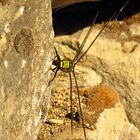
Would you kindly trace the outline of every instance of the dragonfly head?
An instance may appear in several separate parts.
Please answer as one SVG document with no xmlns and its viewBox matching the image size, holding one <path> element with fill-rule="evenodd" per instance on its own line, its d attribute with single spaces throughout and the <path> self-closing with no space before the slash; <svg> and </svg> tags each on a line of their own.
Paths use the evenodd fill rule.
<svg viewBox="0 0 140 140">
<path fill-rule="evenodd" d="M 57 67 L 59 67 L 60 63 L 58 60 L 53 60 L 52 62 L 52 66 L 53 65 Z"/>
</svg>

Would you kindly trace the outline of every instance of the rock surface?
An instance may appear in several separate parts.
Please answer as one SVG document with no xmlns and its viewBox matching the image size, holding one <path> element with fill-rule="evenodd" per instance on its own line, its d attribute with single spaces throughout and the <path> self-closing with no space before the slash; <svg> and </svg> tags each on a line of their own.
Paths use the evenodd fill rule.
<svg viewBox="0 0 140 140">
<path fill-rule="evenodd" d="M 119 22 L 112 22 L 109 27 L 105 29 L 105 30 L 97 40 L 94 45 L 83 59 L 76 68 L 76 72 L 79 78 L 79 86 L 90 86 L 100 82 L 100 81 L 105 82 L 109 83 L 115 87 L 120 94 L 121 100 L 125 106 L 126 111 L 130 121 L 140 129 L 140 121 L 139 117 L 140 107 L 139 109 L 140 103 L 140 97 L 139 92 L 140 88 L 139 84 L 140 80 L 140 73 L 139 69 L 140 65 L 140 36 L 139 29 L 140 25 L 139 22 L 133 22 L 126 24 L 121 21 Z M 63 59 L 64 56 L 68 57 L 73 58 L 77 46 L 73 46 L 73 44 L 80 44 L 89 28 L 87 28 L 80 30 L 72 35 L 68 36 L 61 36 L 55 38 L 55 44 Z M 96 26 L 93 30 L 94 30 L 91 34 L 86 43 L 85 48 L 89 45 L 99 31 L 101 27 Z M 92 80 L 95 71 L 98 75 Z M 130 20 L 135 21 L 135 16 Z M 139 21 L 139 15 L 137 15 L 137 21 Z M 129 18 L 126 22 L 130 22 Z M 100 76 L 100 80 L 99 79 Z"/>
<path fill-rule="evenodd" d="M 139 26 L 140 16 L 139 13 L 126 20 L 122 21 L 113 21 L 109 23 L 109 25 L 100 36 L 83 59 L 79 62 L 75 68 L 75 71 L 78 82 L 79 87 L 82 100 L 82 108 L 84 113 L 87 113 L 85 102 L 87 102 L 85 94 L 81 91 L 83 88 L 87 89 L 92 89 L 95 85 L 99 85 L 101 83 L 107 83 L 115 88 L 118 92 L 120 98 L 120 102 L 115 102 L 114 106 L 108 109 L 104 108 L 104 110 L 100 112 L 97 118 L 96 122 L 90 122 L 94 126 L 89 125 L 86 121 L 91 119 L 85 119 L 87 129 L 86 128 L 87 134 L 90 140 L 96 139 L 111 140 L 117 139 L 122 140 L 128 139 L 133 140 L 140 140 L 140 133 L 138 129 L 140 129 L 140 96 L 139 94 L 140 88 L 139 84 L 140 80 L 140 73 L 139 69 L 140 65 L 140 39 Z M 52 103 L 53 101 L 52 108 L 50 118 L 65 119 L 65 115 L 63 114 L 68 114 L 68 108 L 71 106 L 65 101 L 69 102 L 69 79 L 68 74 L 59 71 L 57 76 L 53 82 L 54 85 Z M 63 35 L 55 37 L 55 41 L 54 44 L 58 51 L 58 52 L 63 60 L 64 57 L 73 58 L 88 30 L 90 29 L 87 27 L 74 33 L 70 35 Z M 74 136 L 70 135 L 70 126 L 65 122 L 63 126 L 59 125 L 57 128 L 52 125 L 51 126 L 47 124 L 46 125 L 52 133 L 47 135 L 54 138 L 59 137 L 59 139 L 83 139 L 83 133 L 81 127 L 75 123 Z M 102 27 L 102 25 L 95 25 L 93 31 L 88 39 L 84 49 L 89 46 L 90 43 L 95 37 Z M 74 110 L 76 113 L 77 98 L 75 97 L 75 93 L 73 93 L 74 103 L 73 101 Z M 90 112 L 94 114 L 94 110 Z M 92 92 L 89 90 L 90 95 Z M 109 96 L 105 96 L 105 98 Z"/>
<path fill-rule="evenodd" d="M 52 6 L 55 10 L 55 8 L 61 9 L 59 8 L 63 8 L 72 4 L 77 3 L 86 2 L 90 2 L 101 1 L 99 0 L 67 0 L 69 1 L 63 0 L 53 0 L 52 2 Z"/>
<path fill-rule="evenodd" d="M 128 123 L 130 122 L 128 121 L 124 111 L 123 105 L 119 103 L 117 103 L 114 108 L 109 109 L 105 109 L 103 113 L 101 113 L 96 124 L 96 128 L 97 128 L 94 132 L 93 138 L 95 139 L 93 140 L 101 140 L 99 139 L 108 140 L 139 140 L 140 138 L 140 133 L 138 129 L 132 124 Z"/>
<path fill-rule="evenodd" d="M 50 91 L 47 87 L 48 77 L 48 73 L 50 54 L 50 47 L 52 44 L 53 34 L 51 20 L 51 2 L 47 0 L 43 1 L 37 0 L 22 0 L 18 1 L 12 0 L 1 0 L 0 3 L 0 105 L 0 111 L 1 109 L 0 118 L 0 140 L 32 140 L 36 139 L 41 124 L 47 112 L 47 107 L 49 106 L 50 98 Z"/>
<path fill-rule="evenodd" d="M 140 140 L 140 133 L 138 129 L 132 124 L 128 121 L 123 105 L 120 103 L 118 93 L 110 85 L 104 84 L 99 85 L 101 86 L 88 87 L 84 88 L 80 88 L 81 102 L 83 112 L 84 116 L 84 121 L 86 130 L 87 140 L 101 140 L 99 139 L 108 140 L 124 140 L 128 139 L 133 140 Z M 83 130 L 81 125 L 79 122 L 73 121 L 74 126 L 73 130 L 73 134 L 71 134 L 70 127 L 70 119 L 66 117 L 69 112 L 70 105 L 69 102 L 69 89 L 62 86 L 57 86 L 53 88 L 52 97 L 52 105 L 47 118 L 46 122 L 42 127 L 40 134 L 38 137 L 38 140 L 47 140 L 45 139 L 52 140 L 82 140 L 84 139 Z M 74 89 L 73 91 L 73 111 L 76 112 L 78 111 L 77 94 Z"/>
</svg>

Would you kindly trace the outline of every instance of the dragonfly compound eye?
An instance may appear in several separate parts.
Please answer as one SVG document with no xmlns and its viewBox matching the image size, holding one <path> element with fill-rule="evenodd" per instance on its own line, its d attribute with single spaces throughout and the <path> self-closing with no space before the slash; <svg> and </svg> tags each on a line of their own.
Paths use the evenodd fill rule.
<svg viewBox="0 0 140 140">
<path fill-rule="evenodd" d="M 57 60 L 53 60 L 52 63 L 52 65 L 57 66 L 59 66 L 59 61 Z"/>
</svg>

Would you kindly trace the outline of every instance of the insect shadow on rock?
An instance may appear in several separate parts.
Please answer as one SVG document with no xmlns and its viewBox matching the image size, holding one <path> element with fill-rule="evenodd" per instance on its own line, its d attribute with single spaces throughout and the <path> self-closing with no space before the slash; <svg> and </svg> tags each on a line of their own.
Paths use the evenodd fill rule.
<svg viewBox="0 0 140 140">
<path fill-rule="evenodd" d="M 50 69 L 54 72 L 54 74 L 53 78 L 49 81 L 48 85 L 50 86 L 51 83 L 55 78 L 57 74 L 58 70 L 60 70 L 64 72 L 69 74 L 70 82 L 70 108 L 71 116 L 70 114 L 71 120 L 71 132 L 73 135 L 73 122 L 74 118 L 72 114 L 73 114 L 72 101 L 72 86 L 73 88 L 72 76 L 74 77 L 75 85 L 76 85 L 76 89 L 78 97 L 78 101 L 80 114 L 81 121 L 84 135 L 84 139 L 87 140 L 86 132 L 85 127 L 81 105 L 80 103 L 81 103 L 79 91 L 78 85 L 75 73 L 75 67 L 78 62 L 83 58 L 92 46 L 103 31 L 106 28 L 110 21 L 118 17 L 119 15 L 123 10 L 126 6 L 128 4 L 129 0 L 127 0 L 120 9 L 118 9 L 104 25 L 102 28 L 91 43 L 84 52 L 82 52 L 83 48 L 84 47 L 87 40 L 90 34 L 91 33 L 97 18 L 99 14 L 99 11 L 96 15 L 85 37 L 76 54 L 73 59 L 69 58 L 64 58 L 62 61 L 55 47 L 54 48 L 56 55 L 52 62 L 52 65 L 56 66 L 55 67 Z"/>
</svg>

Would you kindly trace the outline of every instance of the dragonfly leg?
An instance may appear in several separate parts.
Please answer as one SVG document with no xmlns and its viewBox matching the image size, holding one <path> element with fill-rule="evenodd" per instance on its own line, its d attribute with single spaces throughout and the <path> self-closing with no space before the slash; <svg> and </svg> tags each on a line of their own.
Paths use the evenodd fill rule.
<svg viewBox="0 0 140 140">
<path fill-rule="evenodd" d="M 69 73 L 70 83 L 70 106 L 71 120 L 71 132 L 73 135 L 73 115 L 72 102 L 72 80 L 71 73 Z"/>
<path fill-rule="evenodd" d="M 82 120 L 82 124 L 84 135 L 84 139 L 87 140 L 86 138 L 86 134 L 84 122 L 82 109 L 81 105 L 80 96 L 78 85 L 77 81 L 74 70 L 73 72 L 74 80 L 75 80 L 76 88 L 78 96 L 78 100 L 80 112 L 81 120 Z"/>
</svg>

